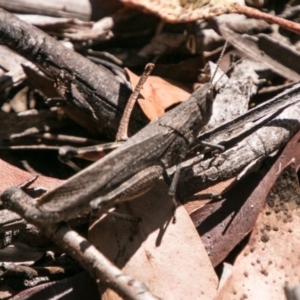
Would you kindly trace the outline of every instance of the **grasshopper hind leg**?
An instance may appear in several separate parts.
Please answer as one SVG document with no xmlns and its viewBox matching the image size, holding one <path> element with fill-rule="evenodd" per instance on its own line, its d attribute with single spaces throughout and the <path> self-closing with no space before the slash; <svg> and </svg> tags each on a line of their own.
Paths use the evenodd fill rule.
<svg viewBox="0 0 300 300">
<path fill-rule="evenodd" d="M 157 165 L 156 166 L 152 166 L 145 169 L 139 172 L 135 175 L 129 179 L 107 194 L 96 198 L 90 202 L 90 208 L 97 210 L 106 209 L 114 206 L 118 203 L 131 200 L 145 193 L 155 185 L 155 179 L 157 179 L 161 176 L 163 172 L 163 168 Z"/>
<path fill-rule="evenodd" d="M 106 215 L 111 217 L 116 220 L 120 220 L 137 223 L 141 222 L 142 220 L 141 218 L 123 213 L 120 213 L 114 210 L 102 209 L 101 210 L 97 209 L 92 211 L 92 215 L 94 218 L 94 216 L 98 218 L 105 214 Z"/>
</svg>

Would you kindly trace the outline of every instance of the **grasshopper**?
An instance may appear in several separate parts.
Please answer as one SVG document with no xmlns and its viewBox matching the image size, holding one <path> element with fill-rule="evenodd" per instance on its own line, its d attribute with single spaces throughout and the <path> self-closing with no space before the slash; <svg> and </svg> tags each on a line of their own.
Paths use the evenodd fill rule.
<svg viewBox="0 0 300 300">
<path fill-rule="evenodd" d="M 129 139 L 121 146 L 101 159 L 75 175 L 61 185 L 45 194 L 36 202 L 30 198 L 32 202 L 26 210 L 24 217 L 33 220 L 38 224 L 54 223 L 73 218 L 80 214 L 89 212 L 96 209 L 105 211 L 119 202 L 132 199 L 146 192 L 155 184 L 155 180 L 162 176 L 165 170 L 181 162 L 191 143 L 196 139 L 199 132 L 208 122 L 211 117 L 216 90 L 211 82 L 201 86 L 192 94 L 188 100 L 149 124 L 143 129 Z M 5 206 L 21 205 L 22 201 L 30 197 L 19 187 L 10 187 L 0 196 Z"/>
</svg>

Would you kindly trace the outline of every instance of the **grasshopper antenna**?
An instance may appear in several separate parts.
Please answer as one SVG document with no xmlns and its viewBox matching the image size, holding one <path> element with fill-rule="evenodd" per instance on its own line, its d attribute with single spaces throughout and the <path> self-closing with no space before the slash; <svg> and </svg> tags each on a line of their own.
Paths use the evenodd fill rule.
<svg viewBox="0 0 300 300">
<path fill-rule="evenodd" d="M 225 74 L 228 74 L 229 70 L 230 71 L 239 63 L 244 59 L 246 58 L 244 57 L 241 58 L 236 61 L 237 62 L 232 63 L 232 64 L 218 79 L 215 83 L 214 85 L 215 87 L 217 83 L 222 79 Z M 216 69 L 217 71 L 217 68 Z"/>
<path fill-rule="evenodd" d="M 210 83 L 213 83 L 213 81 L 216 75 L 221 61 L 223 57 L 228 44 L 228 40 L 226 40 L 221 52 L 221 53 L 217 62 L 217 67 L 214 72 L 213 75 L 210 80 Z M 219 78 L 217 82 L 220 80 Z M 221 78 L 223 76 L 222 74 Z"/>
<path fill-rule="evenodd" d="M 233 69 L 236 65 L 242 61 L 245 57 L 243 57 L 238 60 L 231 65 L 217 80 L 214 84 L 213 83 L 213 81 L 215 78 L 221 61 L 224 55 L 226 49 L 228 45 L 228 40 L 226 40 L 221 52 L 221 53 L 217 62 L 217 67 L 214 72 L 211 78 L 210 83 L 215 87 L 219 81 L 223 78 L 223 76 Z"/>
</svg>

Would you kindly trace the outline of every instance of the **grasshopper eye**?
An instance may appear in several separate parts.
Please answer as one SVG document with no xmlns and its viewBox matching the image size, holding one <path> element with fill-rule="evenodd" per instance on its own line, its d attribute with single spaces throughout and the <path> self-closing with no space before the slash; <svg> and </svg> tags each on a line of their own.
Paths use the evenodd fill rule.
<svg viewBox="0 0 300 300">
<path fill-rule="evenodd" d="M 214 86 L 211 84 L 207 91 L 206 97 L 206 101 L 207 100 L 211 102 L 214 102 L 216 91 L 215 86 Z"/>
</svg>

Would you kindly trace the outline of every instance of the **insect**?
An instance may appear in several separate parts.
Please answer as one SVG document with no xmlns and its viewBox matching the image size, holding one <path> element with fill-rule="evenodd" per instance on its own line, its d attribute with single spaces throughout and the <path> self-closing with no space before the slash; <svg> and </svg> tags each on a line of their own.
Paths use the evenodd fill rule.
<svg viewBox="0 0 300 300">
<path fill-rule="evenodd" d="M 216 90 L 212 83 L 206 83 L 197 89 L 188 100 L 165 114 L 157 120 L 152 122 L 117 149 L 72 177 L 61 185 L 45 194 L 33 205 L 26 212 L 26 217 L 38 223 L 43 223 L 47 222 L 54 223 L 73 218 L 82 213 L 88 212 L 94 209 L 107 209 L 119 202 L 132 199 L 144 193 L 151 188 L 166 169 L 181 162 L 190 145 L 196 138 L 202 127 L 206 125 L 211 117 Z M 0 196 L 4 204 L 21 203 L 25 196 L 23 190 L 19 187 L 10 187 Z"/>
</svg>

